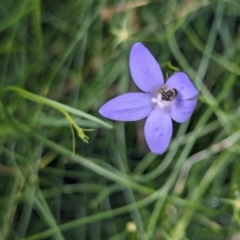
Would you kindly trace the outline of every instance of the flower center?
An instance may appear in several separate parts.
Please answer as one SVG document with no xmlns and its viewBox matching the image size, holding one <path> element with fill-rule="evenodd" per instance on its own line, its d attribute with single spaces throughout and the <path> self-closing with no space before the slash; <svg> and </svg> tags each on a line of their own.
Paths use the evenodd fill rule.
<svg viewBox="0 0 240 240">
<path fill-rule="evenodd" d="M 174 88 L 172 89 L 165 86 L 159 89 L 159 90 L 154 96 L 151 100 L 154 104 L 155 103 L 162 108 L 164 108 L 170 106 L 173 101 L 178 95 L 178 91 L 175 89 Z"/>
</svg>

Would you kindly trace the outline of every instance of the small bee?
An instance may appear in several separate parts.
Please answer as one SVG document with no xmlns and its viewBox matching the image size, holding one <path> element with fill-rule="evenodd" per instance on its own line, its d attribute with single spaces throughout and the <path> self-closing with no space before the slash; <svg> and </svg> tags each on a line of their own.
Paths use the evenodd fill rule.
<svg viewBox="0 0 240 240">
<path fill-rule="evenodd" d="M 167 101 L 173 101 L 178 95 L 178 91 L 175 89 L 174 88 L 172 89 L 166 87 L 162 87 L 164 88 L 161 88 L 160 92 L 162 96 L 162 100 Z"/>
</svg>

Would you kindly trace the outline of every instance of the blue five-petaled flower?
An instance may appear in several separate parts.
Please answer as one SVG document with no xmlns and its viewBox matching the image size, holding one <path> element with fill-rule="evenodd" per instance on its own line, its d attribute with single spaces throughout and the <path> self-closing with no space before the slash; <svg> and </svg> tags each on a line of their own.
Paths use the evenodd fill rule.
<svg viewBox="0 0 240 240">
<path fill-rule="evenodd" d="M 170 142 L 172 135 L 172 119 L 180 123 L 187 121 L 190 117 L 196 105 L 198 92 L 186 74 L 182 72 L 174 73 L 164 84 L 164 80 L 160 66 L 148 50 L 140 43 L 136 43 L 132 48 L 130 54 L 130 69 L 132 77 L 135 83 L 144 93 L 136 92 L 127 93 L 119 96 L 111 100 L 102 106 L 99 111 L 101 115 L 110 119 L 121 121 L 136 121 L 141 119 L 147 117 L 144 129 L 144 132 L 147 143 L 151 151 L 157 154 L 162 154 L 167 148 Z"/>
</svg>

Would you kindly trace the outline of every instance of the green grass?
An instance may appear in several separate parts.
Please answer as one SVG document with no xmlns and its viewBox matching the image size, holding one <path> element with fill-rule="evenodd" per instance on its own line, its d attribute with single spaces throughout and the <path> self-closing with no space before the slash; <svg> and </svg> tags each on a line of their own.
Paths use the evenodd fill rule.
<svg viewBox="0 0 240 240">
<path fill-rule="evenodd" d="M 41 239 L 72 240 L 124 240 L 156 240 L 160 239 L 173 240 L 226 240 L 240 233 L 240 118 L 240 54 L 240 2 L 232 0 L 205 1 L 191 0 L 144 0 L 140 1 L 84 0 L 54 1 L 28 0 L 3 0 L 0 4 L 0 78 L 1 82 L 0 131 L 0 240 L 37 240 Z M 189 121 L 183 124 L 174 124 L 173 138 L 167 152 L 158 156 L 149 152 L 142 134 L 144 122 L 123 123 L 106 120 L 97 112 L 104 102 L 120 94 L 130 91 L 138 91 L 131 79 L 128 63 L 130 50 L 133 44 L 139 41 L 148 47 L 161 66 L 165 77 L 169 76 L 177 69 L 186 72 L 200 92 L 197 108 Z"/>
</svg>

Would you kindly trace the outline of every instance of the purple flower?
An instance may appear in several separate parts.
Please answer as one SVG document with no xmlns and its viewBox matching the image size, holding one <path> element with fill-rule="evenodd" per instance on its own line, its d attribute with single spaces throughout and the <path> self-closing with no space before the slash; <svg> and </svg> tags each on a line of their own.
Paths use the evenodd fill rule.
<svg viewBox="0 0 240 240">
<path fill-rule="evenodd" d="M 144 93 L 136 92 L 127 93 L 119 96 L 111 100 L 102 106 L 99 111 L 101 115 L 110 119 L 121 121 L 136 121 L 141 119 L 147 117 L 144 129 L 145 137 L 148 145 L 151 151 L 157 154 L 162 154 L 167 148 L 170 142 L 172 135 L 172 119 L 177 122 L 182 123 L 189 119 L 196 105 L 198 92 L 186 74 L 182 72 L 175 73 L 164 83 L 164 78 L 160 66 L 145 46 L 140 43 L 135 43 L 131 50 L 130 57 L 130 69 L 132 77 L 135 83 Z"/>
</svg>

